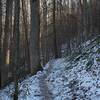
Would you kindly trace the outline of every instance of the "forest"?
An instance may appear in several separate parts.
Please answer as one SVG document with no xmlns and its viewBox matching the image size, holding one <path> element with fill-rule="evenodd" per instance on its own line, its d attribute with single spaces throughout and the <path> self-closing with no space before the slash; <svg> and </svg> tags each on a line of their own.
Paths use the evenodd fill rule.
<svg viewBox="0 0 100 100">
<path fill-rule="evenodd" d="M 71 61 L 70 66 L 66 64 L 64 64 L 68 67 L 74 66 L 74 63 L 77 64 L 79 59 L 83 58 L 83 56 L 87 56 L 85 57 L 89 59 L 89 61 L 86 65 L 86 66 L 90 66 L 91 61 L 94 59 L 94 64 L 100 68 L 100 54 L 95 52 L 96 49 L 99 53 L 100 51 L 100 0 L 0 0 L 0 90 L 0 97 L 1 95 L 2 89 L 10 84 L 14 83 L 14 86 L 15 90 L 12 94 L 14 98 L 15 99 L 0 99 L 1 100 L 100 100 L 100 99 L 86 99 L 85 96 L 81 99 L 77 99 L 73 92 L 71 93 L 73 94 L 72 99 L 66 98 L 68 99 L 60 99 L 62 98 L 55 99 L 51 96 L 49 92 L 48 93 L 43 93 L 48 95 L 43 99 L 18 99 L 19 91 L 19 83 L 22 82 L 29 77 L 36 75 L 40 71 L 44 73 L 44 69 L 45 71 L 47 68 L 47 72 L 50 73 L 48 70 L 51 70 L 53 65 L 51 64 L 52 60 L 54 60 L 55 62 L 54 66 L 56 66 L 56 63 L 55 59 L 59 62 L 57 66 L 64 60 L 58 61 L 57 59 L 67 59 L 67 61 Z M 41 84 L 46 84 L 42 78 L 44 77 L 40 78 Z M 94 48 L 90 48 L 89 44 L 87 44 L 87 41 L 89 41 L 90 45 L 95 47 Z M 44 85 L 45 89 L 44 91 L 48 90 L 47 85 Z M 49 63 L 49 69 L 48 66 L 45 70 L 45 65 Z M 88 48 L 91 52 L 85 51 Z M 49 74 L 44 78 L 44 79 L 50 76 L 49 75 Z M 55 68 L 54 72 L 56 72 L 57 67 L 56 69 L 56 67 Z M 88 57 L 86 54 L 89 53 Z M 59 65 L 59 70 L 61 70 Z M 84 47 L 84 43 L 86 43 L 85 45 Z M 92 49 L 94 50 L 92 53 Z M 96 59 L 97 63 L 95 63 Z M 92 73 L 93 69 L 91 69 Z M 99 73 L 97 76 L 99 77 Z M 94 57 L 96 54 L 95 59 Z M 92 57 L 93 59 L 91 60 Z M 60 65 L 63 66 L 65 65 Z M 42 87 L 44 86 L 39 86 Z M 93 57 L 92 56 L 93 53 Z"/>
</svg>

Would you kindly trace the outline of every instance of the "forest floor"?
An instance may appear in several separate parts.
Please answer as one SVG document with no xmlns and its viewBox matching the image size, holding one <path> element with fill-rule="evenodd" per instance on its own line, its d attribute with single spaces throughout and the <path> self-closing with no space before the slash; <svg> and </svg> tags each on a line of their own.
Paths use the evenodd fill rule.
<svg viewBox="0 0 100 100">
<path fill-rule="evenodd" d="M 67 57 L 49 61 L 44 68 L 45 69 L 41 72 L 42 71 L 37 72 L 37 74 L 33 76 L 29 77 L 20 83 L 19 84 L 19 100 L 100 100 L 100 36 L 97 38 L 95 38 L 84 43 L 71 55 L 67 56 Z M 4 90 L 0 90 L 0 100 L 13 100 L 13 96 L 14 88 L 13 83 L 11 84 L 3 89 Z"/>
</svg>

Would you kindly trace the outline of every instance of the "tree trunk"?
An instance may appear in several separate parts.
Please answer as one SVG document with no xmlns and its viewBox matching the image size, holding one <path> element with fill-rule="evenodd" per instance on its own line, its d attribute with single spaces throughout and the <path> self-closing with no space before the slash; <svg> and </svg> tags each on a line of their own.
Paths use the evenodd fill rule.
<svg viewBox="0 0 100 100">
<path fill-rule="evenodd" d="M 53 0 L 53 28 L 54 40 L 54 54 L 55 58 L 58 58 L 58 54 L 57 45 L 57 41 L 56 30 L 56 26 L 55 22 L 56 24 L 55 17 L 55 13 L 56 7 L 55 0 Z"/>
<path fill-rule="evenodd" d="M 43 2 L 43 28 L 44 40 L 43 39 L 44 45 L 43 43 L 44 47 L 43 45 L 44 49 L 43 48 L 44 52 L 43 50 L 44 54 L 43 52 L 44 55 L 44 59 L 43 64 L 45 65 L 46 64 L 48 60 L 47 57 L 47 52 L 48 54 L 47 49 L 47 36 L 46 38 L 47 34 L 47 1 L 45 0 Z"/>
<path fill-rule="evenodd" d="M 84 28 L 83 33 L 84 37 L 84 41 L 87 40 L 88 30 L 88 22 L 87 17 L 88 19 L 87 15 L 88 17 L 87 8 L 87 0 L 83 0 L 83 22 Z"/>
<path fill-rule="evenodd" d="M 2 57 L 2 63 L 3 69 L 2 67 L 3 76 L 3 80 L 2 78 L 3 84 L 8 83 L 7 80 L 8 82 L 8 74 L 9 70 L 7 69 L 9 69 L 9 65 L 7 63 L 7 56 L 9 44 L 10 32 L 10 27 L 11 29 L 10 22 L 11 24 L 10 20 L 11 16 L 11 11 L 10 7 L 12 3 L 12 0 L 7 0 L 6 5 L 6 15 L 5 22 L 4 33 L 3 44 Z M 5 70 L 5 68 L 6 68 L 6 69 Z"/>
<path fill-rule="evenodd" d="M 14 53 L 15 58 L 13 59 L 14 61 L 14 68 L 15 66 L 14 75 L 15 89 L 14 96 L 14 100 L 18 100 L 18 81 L 19 69 L 18 71 L 19 65 L 19 55 L 20 57 L 19 52 L 19 44 L 20 36 L 19 25 L 20 11 L 20 0 L 15 0 L 15 5 L 14 18 L 14 25 L 13 38 L 14 45 L 15 45 L 13 49 L 15 50 L 15 55 Z"/>
<path fill-rule="evenodd" d="M 90 2 L 89 6 L 90 4 L 89 9 L 89 14 L 90 26 L 90 33 L 94 32 L 93 31 L 93 15 L 92 17 L 93 13 L 92 10 L 93 12 L 92 7 L 93 9 L 92 5 L 93 7 L 92 2 L 92 0 L 90 0 Z"/>
<path fill-rule="evenodd" d="M 0 76 L 1 74 L 0 81 L 0 89 L 2 85 L 2 55 L 1 57 L 2 53 L 2 0 L 0 0 Z"/>
<path fill-rule="evenodd" d="M 40 64 L 40 23 L 39 8 L 39 0 L 31 0 L 30 5 L 31 3 L 31 27 L 30 42 L 30 50 L 31 60 L 30 58 L 31 62 L 31 73 L 34 73 L 35 74 L 37 70 L 37 68 Z"/>
<path fill-rule="evenodd" d="M 28 73 L 31 71 L 30 66 L 30 57 L 29 46 L 28 33 L 29 33 L 28 30 L 28 24 L 27 15 L 27 11 L 26 7 L 25 0 L 22 0 L 22 9 L 23 13 L 22 11 L 23 15 L 23 22 L 25 30 L 25 52 L 26 66 L 24 66 L 28 68 Z"/>
</svg>

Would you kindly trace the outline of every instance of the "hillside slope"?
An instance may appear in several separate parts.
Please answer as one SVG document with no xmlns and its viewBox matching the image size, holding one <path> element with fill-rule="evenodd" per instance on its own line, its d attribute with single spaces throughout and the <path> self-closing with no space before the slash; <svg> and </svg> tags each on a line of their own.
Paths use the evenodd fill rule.
<svg viewBox="0 0 100 100">
<path fill-rule="evenodd" d="M 80 50 L 75 53 L 72 55 L 64 59 L 60 59 L 55 61 L 53 65 L 52 71 L 48 77 L 47 79 L 49 83 L 49 88 L 52 93 L 54 96 L 54 100 L 100 100 L 100 37 L 99 37 L 89 41 L 88 41 L 81 46 L 81 52 Z M 79 47 L 78 49 L 80 49 Z"/>
<path fill-rule="evenodd" d="M 94 39 L 88 41 L 82 44 L 72 55 L 68 56 L 67 57 L 49 61 L 45 67 L 44 68 L 43 72 L 40 72 L 40 71 L 35 75 L 31 77 L 28 78 L 19 84 L 19 100 L 100 100 L 100 36 L 99 36 Z M 0 100 L 12 100 L 13 93 L 14 89 L 13 86 L 13 82 L 12 84 L 4 88 L 6 89 L 0 90 Z"/>
</svg>

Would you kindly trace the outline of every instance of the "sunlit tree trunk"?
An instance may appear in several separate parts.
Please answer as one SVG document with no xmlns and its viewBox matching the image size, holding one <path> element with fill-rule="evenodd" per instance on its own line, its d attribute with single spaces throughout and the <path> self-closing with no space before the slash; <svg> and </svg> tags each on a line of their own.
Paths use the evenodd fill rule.
<svg viewBox="0 0 100 100">
<path fill-rule="evenodd" d="M 11 82 L 13 78 L 12 72 L 13 70 L 13 66 L 11 66 L 10 59 L 10 48 L 12 45 L 11 46 L 12 37 L 13 31 L 12 33 L 13 29 L 13 23 L 12 25 L 13 21 L 13 17 L 12 19 L 13 15 L 13 0 L 10 0 L 12 1 L 8 0 L 10 1 L 10 5 L 9 12 L 9 32 L 8 45 L 8 49 L 9 53 L 8 57 L 9 55 L 8 64 L 8 78 L 9 82 Z"/>
<path fill-rule="evenodd" d="M 10 25 L 11 21 L 10 23 L 10 18 L 11 14 L 10 16 L 11 12 L 11 9 L 10 9 L 12 2 L 12 0 L 7 0 L 6 3 L 6 15 L 5 22 L 4 33 L 3 44 L 2 57 L 2 64 L 3 68 L 2 71 L 4 74 L 3 73 L 3 77 L 2 81 L 4 81 L 4 85 L 7 81 L 8 79 L 8 74 L 9 70 L 7 69 L 9 69 L 9 65 L 7 63 L 7 59 L 8 61 L 7 57 L 8 53 L 7 55 L 8 51 L 9 44 L 10 32 Z"/>
</svg>

